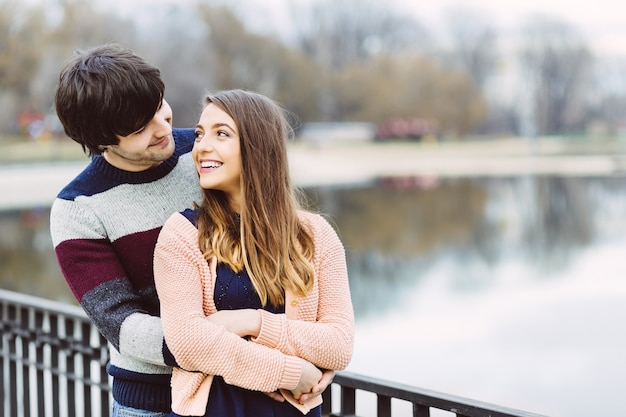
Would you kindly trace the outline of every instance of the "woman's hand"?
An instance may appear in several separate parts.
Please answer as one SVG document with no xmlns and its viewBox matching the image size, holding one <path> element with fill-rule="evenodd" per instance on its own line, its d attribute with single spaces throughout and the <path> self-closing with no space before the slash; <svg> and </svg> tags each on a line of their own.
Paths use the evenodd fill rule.
<svg viewBox="0 0 626 417">
<path fill-rule="evenodd" d="M 335 374 L 335 370 L 324 370 L 321 378 L 319 382 L 312 388 L 311 392 L 307 393 L 303 393 L 299 399 L 300 403 L 304 403 L 322 394 L 331 384 L 334 378 Z"/>
<path fill-rule="evenodd" d="M 301 358 L 302 366 L 302 370 L 301 374 L 300 379 L 297 386 L 291 391 L 294 396 L 295 400 L 300 400 L 300 397 L 304 394 L 312 392 L 313 388 L 319 384 L 322 378 L 322 373 L 316 366 L 305 360 Z"/>
<path fill-rule="evenodd" d="M 207 317 L 208 320 L 216 325 L 224 327 L 229 332 L 234 333 L 241 337 L 257 337 L 261 326 L 261 317 L 260 312 L 254 309 L 241 309 L 239 310 L 221 310 L 214 313 Z"/>
<path fill-rule="evenodd" d="M 302 404 L 320 395 L 331 385 L 335 375 L 335 370 L 323 370 L 322 377 L 318 383 L 312 389 L 310 393 L 304 393 L 300 396 L 299 401 Z M 264 393 L 276 401 L 284 403 L 285 399 L 279 390 L 274 392 Z"/>
</svg>

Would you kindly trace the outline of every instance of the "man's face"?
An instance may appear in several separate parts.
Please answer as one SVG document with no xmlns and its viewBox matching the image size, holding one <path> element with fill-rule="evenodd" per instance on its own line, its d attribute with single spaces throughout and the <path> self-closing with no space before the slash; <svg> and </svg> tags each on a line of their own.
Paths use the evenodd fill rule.
<svg viewBox="0 0 626 417">
<path fill-rule="evenodd" d="M 112 165 L 120 169 L 136 172 L 145 170 L 155 166 L 167 159 L 173 154 L 175 147 L 172 135 L 172 110 L 167 102 L 163 100 L 161 106 L 157 111 L 152 119 L 141 129 L 126 136 L 117 136 L 119 143 L 118 145 L 109 145 L 103 153 L 106 160 Z"/>
</svg>

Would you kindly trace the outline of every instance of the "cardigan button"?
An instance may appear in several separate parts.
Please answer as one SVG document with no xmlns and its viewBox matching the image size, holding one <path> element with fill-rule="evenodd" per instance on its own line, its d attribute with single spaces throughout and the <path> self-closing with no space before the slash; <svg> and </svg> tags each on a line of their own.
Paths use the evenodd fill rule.
<svg viewBox="0 0 626 417">
<path fill-rule="evenodd" d="M 291 306 L 295 307 L 296 305 L 297 307 L 298 302 L 299 301 L 295 299 L 291 301 Z"/>
</svg>

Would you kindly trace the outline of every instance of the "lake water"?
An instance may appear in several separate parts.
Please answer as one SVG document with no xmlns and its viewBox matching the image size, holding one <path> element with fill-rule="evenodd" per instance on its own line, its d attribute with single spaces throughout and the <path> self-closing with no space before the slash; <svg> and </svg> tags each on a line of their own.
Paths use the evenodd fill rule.
<svg viewBox="0 0 626 417">
<path fill-rule="evenodd" d="M 354 356 L 348 371 L 556 417 L 621 416 L 626 406 L 626 360 L 626 337 L 620 326 L 626 322 L 626 177 L 599 178 L 530 176 L 526 177 L 457 179 L 413 178 L 348 188 L 319 188 L 306 190 L 313 206 L 331 217 L 346 248 L 357 323 Z M 0 287 L 69 302 L 73 302 L 56 265 L 48 231 L 48 208 L 1 214 L 0 219 Z M 363 416 L 373 415 L 370 398 L 362 398 L 357 412 Z M 398 415 L 411 415 L 406 405 L 393 403 Z"/>
</svg>

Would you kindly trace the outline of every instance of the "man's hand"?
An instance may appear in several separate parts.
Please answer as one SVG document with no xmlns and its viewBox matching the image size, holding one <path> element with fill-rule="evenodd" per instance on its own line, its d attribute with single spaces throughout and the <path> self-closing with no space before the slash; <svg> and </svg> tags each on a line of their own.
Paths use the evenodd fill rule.
<svg viewBox="0 0 626 417">
<path fill-rule="evenodd" d="M 311 392 L 307 393 L 301 395 L 299 401 L 303 403 L 322 394 L 331 384 L 333 380 L 335 375 L 335 371 L 331 370 L 325 370 L 322 375 L 322 377 L 318 383 L 312 388 Z"/>
<path fill-rule="evenodd" d="M 275 391 L 273 392 L 266 392 L 265 394 L 276 401 L 280 402 L 284 402 L 285 400 L 285 399 L 281 393 L 279 392 L 281 391 Z"/>
</svg>

